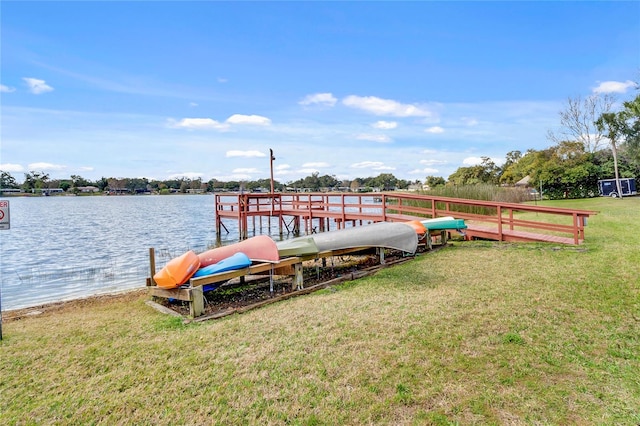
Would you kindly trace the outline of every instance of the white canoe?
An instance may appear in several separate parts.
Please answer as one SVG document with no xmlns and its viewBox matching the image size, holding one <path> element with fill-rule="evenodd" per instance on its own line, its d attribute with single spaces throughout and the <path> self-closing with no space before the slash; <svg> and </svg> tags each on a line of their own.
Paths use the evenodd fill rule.
<svg viewBox="0 0 640 426">
<path fill-rule="evenodd" d="M 371 225 L 359 226 L 332 231 L 313 234 L 313 238 L 317 247 L 320 252 L 324 251 L 363 247 L 376 247 L 396 249 L 408 253 L 415 253 L 418 242 L 418 237 L 413 227 L 403 223 L 380 222 Z"/>
</svg>

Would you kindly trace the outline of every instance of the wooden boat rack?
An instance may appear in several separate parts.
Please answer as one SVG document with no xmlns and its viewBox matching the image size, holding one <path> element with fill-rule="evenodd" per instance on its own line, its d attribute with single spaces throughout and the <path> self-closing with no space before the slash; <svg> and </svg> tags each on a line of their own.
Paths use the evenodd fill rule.
<svg viewBox="0 0 640 426">
<path fill-rule="evenodd" d="M 162 298 L 173 299 L 188 302 L 189 308 L 189 315 L 194 318 L 200 316 L 204 313 L 204 302 L 203 287 L 207 285 L 225 282 L 233 278 L 238 278 L 242 280 L 249 275 L 258 275 L 268 273 L 272 284 L 275 275 L 284 275 L 293 276 L 292 290 L 304 290 L 303 271 L 303 261 L 323 259 L 330 257 L 357 253 L 374 249 L 370 247 L 359 247 L 346 249 L 326 251 L 307 256 L 289 257 L 273 263 L 262 263 L 254 264 L 246 268 L 190 279 L 188 283 L 178 288 L 172 289 L 164 289 L 157 287 L 152 278 L 155 274 L 155 252 L 154 248 L 149 248 L 150 268 L 150 276 L 147 280 L 151 296 Z M 385 249 L 375 249 L 381 264 L 385 264 Z"/>
</svg>

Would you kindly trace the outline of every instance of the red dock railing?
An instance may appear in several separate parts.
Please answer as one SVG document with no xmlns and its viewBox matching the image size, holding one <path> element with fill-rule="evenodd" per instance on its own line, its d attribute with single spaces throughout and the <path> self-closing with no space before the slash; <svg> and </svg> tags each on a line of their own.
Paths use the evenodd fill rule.
<svg viewBox="0 0 640 426">
<path fill-rule="evenodd" d="M 343 228 L 349 223 L 353 226 L 382 221 L 403 221 L 450 216 L 464 220 L 468 227 L 466 231 L 467 238 L 483 238 L 501 241 L 543 241 L 577 245 L 584 241 L 587 218 L 598 213 L 593 211 L 540 206 L 527 204 L 507 203 L 442 197 L 419 194 L 395 193 L 275 193 L 215 194 L 216 228 L 218 236 L 224 226 L 223 219 L 236 219 L 241 240 L 248 237 L 249 231 L 249 218 L 256 218 L 277 218 L 279 233 L 301 233 L 303 222 L 305 234 Z"/>
</svg>

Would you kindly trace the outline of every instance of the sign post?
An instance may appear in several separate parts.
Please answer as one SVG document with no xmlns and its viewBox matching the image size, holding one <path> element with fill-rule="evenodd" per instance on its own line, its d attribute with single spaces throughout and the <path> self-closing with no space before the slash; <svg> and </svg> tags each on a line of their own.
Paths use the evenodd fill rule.
<svg viewBox="0 0 640 426">
<path fill-rule="evenodd" d="M 9 201 L 7 200 L 0 200 L 0 230 L 6 230 L 10 229 L 10 222 L 9 205 Z"/>
<path fill-rule="evenodd" d="M 0 230 L 10 230 L 10 221 L 9 204 L 9 200 L 0 200 Z M 2 340 L 2 304 L 1 302 L 2 298 L 1 287 L 1 282 L 0 284 L 0 340 Z"/>
</svg>

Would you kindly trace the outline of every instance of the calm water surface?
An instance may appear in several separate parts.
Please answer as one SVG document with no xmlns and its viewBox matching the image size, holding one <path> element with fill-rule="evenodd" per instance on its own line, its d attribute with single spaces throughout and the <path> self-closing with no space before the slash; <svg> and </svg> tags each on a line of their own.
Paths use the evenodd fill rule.
<svg viewBox="0 0 640 426">
<path fill-rule="evenodd" d="M 11 229 L 0 231 L 0 245 L 1 307 L 3 311 L 104 293 L 111 293 L 145 286 L 145 278 L 149 276 L 149 247 L 155 248 L 158 268 L 170 259 L 189 250 L 202 251 L 216 244 L 214 198 L 210 195 L 182 195 L 160 196 L 147 195 L 143 196 L 103 196 L 83 197 L 63 196 L 41 197 L 3 197 L 10 201 Z M 237 224 L 232 221 L 225 221 L 229 234 L 223 231 L 220 237 L 223 244 L 238 240 Z"/>
</svg>

